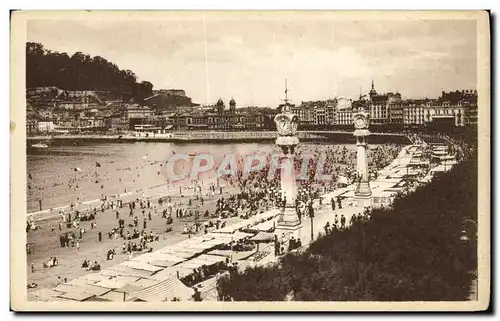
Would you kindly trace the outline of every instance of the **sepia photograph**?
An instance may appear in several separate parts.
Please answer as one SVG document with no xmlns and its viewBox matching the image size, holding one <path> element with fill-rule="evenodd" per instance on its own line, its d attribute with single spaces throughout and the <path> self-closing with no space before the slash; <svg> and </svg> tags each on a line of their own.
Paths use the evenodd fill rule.
<svg viewBox="0 0 500 321">
<path fill-rule="evenodd" d="M 490 305 L 490 15 L 485 11 L 20 11 L 11 12 L 11 309 L 18 311 L 234 311 L 480 311 Z"/>
</svg>

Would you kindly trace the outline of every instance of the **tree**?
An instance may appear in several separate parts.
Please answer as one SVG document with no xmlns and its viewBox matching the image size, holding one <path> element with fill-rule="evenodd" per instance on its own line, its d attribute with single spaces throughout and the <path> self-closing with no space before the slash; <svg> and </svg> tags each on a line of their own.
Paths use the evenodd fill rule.
<svg viewBox="0 0 500 321">
<path fill-rule="evenodd" d="M 26 45 L 26 79 L 27 87 L 38 87 L 55 86 L 61 89 L 72 90 L 92 90 L 107 91 L 113 96 L 127 100 L 131 99 L 138 102 L 151 95 L 153 86 L 149 81 L 143 81 L 137 84 L 137 77 L 132 70 L 120 70 L 117 65 L 100 56 L 91 57 L 90 55 L 80 52 L 76 52 L 70 57 L 65 53 L 47 50 L 39 43 L 28 42 Z"/>
</svg>

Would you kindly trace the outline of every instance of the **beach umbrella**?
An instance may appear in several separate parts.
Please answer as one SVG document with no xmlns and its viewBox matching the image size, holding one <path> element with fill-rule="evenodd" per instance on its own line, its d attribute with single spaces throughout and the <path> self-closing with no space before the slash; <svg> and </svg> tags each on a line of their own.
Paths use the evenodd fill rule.
<svg viewBox="0 0 500 321">
<path fill-rule="evenodd" d="M 98 162 L 96 162 L 96 167 L 101 167 L 101 164 Z"/>
</svg>

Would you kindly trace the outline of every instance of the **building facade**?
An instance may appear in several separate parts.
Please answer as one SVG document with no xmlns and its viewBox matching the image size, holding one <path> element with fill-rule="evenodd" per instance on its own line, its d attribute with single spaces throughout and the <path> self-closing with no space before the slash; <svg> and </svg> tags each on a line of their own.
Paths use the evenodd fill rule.
<svg viewBox="0 0 500 321">
<path fill-rule="evenodd" d="M 419 125 L 423 125 L 425 122 L 425 111 L 426 103 L 421 100 L 406 100 L 403 106 L 403 124 L 412 126 Z"/>
<path fill-rule="evenodd" d="M 40 121 L 38 122 L 37 123 L 37 129 L 38 133 L 52 133 L 54 130 L 55 126 L 53 122 L 51 121 Z"/>
</svg>

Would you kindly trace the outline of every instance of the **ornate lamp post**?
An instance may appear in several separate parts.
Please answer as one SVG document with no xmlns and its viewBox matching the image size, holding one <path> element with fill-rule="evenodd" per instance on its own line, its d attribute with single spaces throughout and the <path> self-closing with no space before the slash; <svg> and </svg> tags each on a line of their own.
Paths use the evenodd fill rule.
<svg viewBox="0 0 500 321">
<path fill-rule="evenodd" d="M 299 218 L 296 211 L 295 204 L 297 193 L 296 179 L 293 159 L 295 147 L 299 144 L 299 140 L 296 135 L 298 124 L 298 117 L 290 111 L 289 105 L 285 104 L 281 113 L 274 118 L 277 127 L 278 135 L 276 141 L 276 145 L 280 147 L 282 151 L 282 156 L 280 182 L 282 194 L 285 203 L 282 208 L 282 212 L 275 230 L 280 230 L 290 235 L 297 234 L 294 236 L 298 238 L 298 231 L 301 227 Z"/>
<path fill-rule="evenodd" d="M 354 134 L 357 140 L 357 176 L 358 182 L 355 191 L 355 195 L 358 202 L 358 206 L 366 207 L 367 206 L 371 206 L 371 197 L 372 193 L 370 188 L 367 155 L 367 145 L 366 138 L 370 135 L 370 131 L 368 130 L 369 124 L 369 113 L 365 111 L 363 102 L 360 102 L 360 106 L 358 107 L 357 112 L 353 115 L 354 127 L 355 127 Z"/>
</svg>

